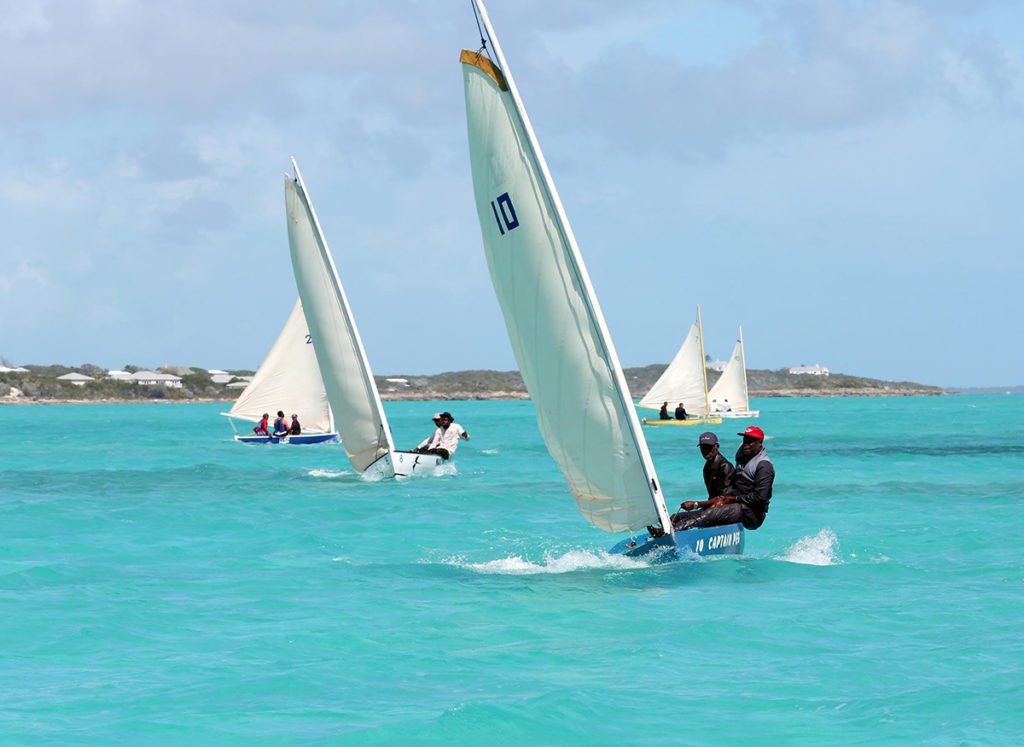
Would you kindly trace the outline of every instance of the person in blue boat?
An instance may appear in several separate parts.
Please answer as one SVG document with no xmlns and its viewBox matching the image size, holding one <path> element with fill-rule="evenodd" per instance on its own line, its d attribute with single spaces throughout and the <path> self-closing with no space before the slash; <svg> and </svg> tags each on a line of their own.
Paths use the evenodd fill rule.
<svg viewBox="0 0 1024 747">
<path fill-rule="evenodd" d="M 709 499 L 732 494 L 733 490 L 734 466 L 720 452 L 719 440 L 714 432 L 705 432 L 699 437 L 698 447 L 705 461 L 703 469 L 703 476 Z"/>
<path fill-rule="evenodd" d="M 705 501 L 687 501 L 680 506 L 688 513 L 675 515 L 672 519 L 676 531 L 740 523 L 747 529 L 754 530 L 762 525 L 769 508 L 775 474 L 774 466 L 763 447 L 764 435 L 763 430 L 756 426 L 750 426 L 737 435 L 743 436 L 743 442 L 737 453 L 732 489 L 729 494 L 712 497 Z"/>
<path fill-rule="evenodd" d="M 291 417 L 291 422 L 288 431 L 290 435 L 300 435 L 302 431 L 301 426 L 297 414 L 293 413 Z"/>
<path fill-rule="evenodd" d="M 261 419 L 253 429 L 253 432 L 257 435 L 269 436 L 268 427 L 269 417 L 268 413 L 264 413 Z"/>
<path fill-rule="evenodd" d="M 687 413 L 683 404 L 680 402 L 675 410 L 675 419 L 680 420 L 687 420 Z"/>
<path fill-rule="evenodd" d="M 278 411 L 273 426 L 273 437 L 280 437 L 288 435 L 289 427 L 285 420 L 284 411 Z"/>
</svg>

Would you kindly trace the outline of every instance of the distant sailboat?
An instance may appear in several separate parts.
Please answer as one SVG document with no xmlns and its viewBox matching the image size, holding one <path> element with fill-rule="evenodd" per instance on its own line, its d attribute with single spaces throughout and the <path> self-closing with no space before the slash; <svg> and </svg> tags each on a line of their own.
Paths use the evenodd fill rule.
<svg viewBox="0 0 1024 747">
<path fill-rule="evenodd" d="M 284 327 L 250 383 L 243 391 L 229 412 L 221 414 L 231 419 L 233 429 L 235 419 L 254 423 L 258 423 L 265 412 L 272 418 L 277 411 L 283 409 L 287 415 L 296 414 L 302 424 L 302 433 L 279 438 L 248 433 L 238 434 L 236 429 L 235 440 L 246 443 L 275 443 L 306 444 L 337 440 L 333 420 L 300 301 L 297 301 Z"/>
<path fill-rule="evenodd" d="M 612 343 L 583 261 L 540 148 L 481 0 L 474 0 L 474 6 L 498 63 L 486 57 L 486 43 L 479 52 L 462 51 L 470 154 L 475 198 L 489 270 L 519 368 L 536 409 L 539 428 L 550 453 L 562 471 L 582 515 L 596 527 L 612 532 L 633 532 L 659 522 L 664 536 L 626 539 L 611 551 L 635 556 L 661 550 L 711 554 L 741 552 L 744 532 L 740 524 L 674 533 L 650 455 Z"/>
<path fill-rule="evenodd" d="M 317 363 L 348 459 L 356 471 L 372 478 L 399 476 L 431 471 L 443 462 L 441 456 L 396 451 L 369 363 L 333 259 L 296 162 L 292 159 L 294 176 L 285 176 L 285 192 L 289 242 L 295 279 L 312 337 Z"/>
<path fill-rule="evenodd" d="M 638 406 L 646 409 L 659 410 L 666 401 L 671 412 L 679 402 L 684 405 L 688 416 L 685 420 L 658 420 L 643 418 L 644 425 L 676 425 L 683 426 L 722 423 L 721 419 L 710 414 L 701 315 L 698 304 L 697 318 L 673 360 L 648 392 L 640 401 Z"/>
<path fill-rule="evenodd" d="M 731 356 L 719 379 L 711 389 L 709 396 L 712 413 L 723 418 L 754 418 L 759 416 L 759 410 L 750 410 L 742 329 L 740 327 L 739 336 Z"/>
</svg>

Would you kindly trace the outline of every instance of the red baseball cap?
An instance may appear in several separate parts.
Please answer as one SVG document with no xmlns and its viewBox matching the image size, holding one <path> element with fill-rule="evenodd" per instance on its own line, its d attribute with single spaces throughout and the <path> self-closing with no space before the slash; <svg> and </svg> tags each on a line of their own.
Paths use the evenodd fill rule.
<svg viewBox="0 0 1024 747">
<path fill-rule="evenodd" d="M 756 426 L 748 426 L 744 432 L 737 433 L 737 435 L 752 437 L 762 441 L 764 440 L 764 433 L 762 429 Z"/>
</svg>

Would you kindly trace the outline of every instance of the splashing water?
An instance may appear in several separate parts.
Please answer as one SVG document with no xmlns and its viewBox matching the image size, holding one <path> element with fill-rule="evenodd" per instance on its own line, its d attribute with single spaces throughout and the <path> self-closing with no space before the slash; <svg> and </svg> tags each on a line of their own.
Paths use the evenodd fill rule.
<svg viewBox="0 0 1024 747">
<path fill-rule="evenodd" d="M 307 472 L 308 477 L 327 479 L 333 479 L 351 475 L 351 471 L 345 470 L 314 469 Z"/>
<path fill-rule="evenodd" d="M 525 559 L 521 556 L 515 556 L 479 563 L 467 563 L 456 560 L 446 561 L 453 565 L 484 574 L 511 575 L 561 574 L 584 570 L 606 569 L 611 570 L 635 570 L 651 567 L 646 562 L 624 556 L 578 550 L 573 550 L 558 556 L 545 555 L 544 560 L 538 563 Z"/>
<path fill-rule="evenodd" d="M 838 538 L 831 529 L 826 528 L 819 531 L 816 535 L 803 537 L 786 550 L 778 559 L 787 562 L 810 565 L 827 566 L 842 564 L 842 561 L 838 554 Z"/>
</svg>

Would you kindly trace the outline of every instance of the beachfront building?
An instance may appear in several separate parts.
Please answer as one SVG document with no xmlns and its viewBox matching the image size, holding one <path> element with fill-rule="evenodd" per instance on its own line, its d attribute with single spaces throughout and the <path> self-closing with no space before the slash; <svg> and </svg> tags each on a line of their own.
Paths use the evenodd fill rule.
<svg viewBox="0 0 1024 747">
<path fill-rule="evenodd" d="M 57 377 L 57 380 L 69 382 L 76 386 L 83 386 L 94 381 L 93 378 L 82 374 L 73 372 Z"/>
<path fill-rule="evenodd" d="M 706 363 L 707 370 L 718 372 L 720 373 L 723 372 L 726 366 L 726 362 L 719 360 L 715 360 Z"/>
<path fill-rule="evenodd" d="M 12 368 L 6 366 L 0 365 L 0 373 L 27 373 L 30 371 L 27 369 L 22 367 L 18 367 Z"/>
<path fill-rule="evenodd" d="M 132 374 L 129 380 L 135 383 L 146 386 L 152 386 L 161 385 L 170 388 L 182 388 L 182 381 L 180 377 L 174 375 L 154 372 L 152 371 L 142 370 Z"/>
<path fill-rule="evenodd" d="M 122 370 L 113 370 L 106 373 L 106 378 L 110 380 L 123 381 L 131 381 L 132 374 Z"/>
<path fill-rule="evenodd" d="M 829 369 L 818 364 L 811 366 L 802 365 L 790 368 L 788 372 L 793 375 L 802 375 L 829 376 Z"/>
</svg>

